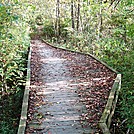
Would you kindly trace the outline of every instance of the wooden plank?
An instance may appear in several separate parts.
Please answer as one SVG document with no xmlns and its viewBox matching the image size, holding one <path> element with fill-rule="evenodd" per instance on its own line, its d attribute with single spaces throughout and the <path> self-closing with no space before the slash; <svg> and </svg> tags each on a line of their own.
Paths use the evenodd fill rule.
<svg viewBox="0 0 134 134">
<path fill-rule="evenodd" d="M 21 115 L 20 119 L 19 126 L 17 134 L 24 134 L 25 132 L 26 125 L 27 117 L 28 104 L 29 94 L 30 80 L 30 67 L 31 53 L 31 44 L 30 46 L 29 55 L 28 56 L 27 71 L 26 86 L 25 87 L 23 99 L 22 106 Z"/>
<path fill-rule="evenodd" d="M 103 113 L 99 122 L 99 126 L 102 130 L 104 134 L 110 134 L 110 131 L 109 130 L 113 114 L 114 114 L 115 109 L 118 98 L 119 93 L 121 86 L 121 74 L 117 74 L 117 76 L 114 83 L 112 88 L 110 92 L 110 95 L 109 95 L 107 103 Z"/>
<path fill-rule="evenodd" d="M 106 124 L 107 123 L 100 123 L 99 125 L 102 130 L 103 134 L 110 134 L 110 132 Z"/>
<path fill-rule="evenodd" d="M 28 127 L 34 128 L 36 132 L 36 129 L 43 130 L 41 131 L 39 132 L 42 133 L 40 132 L 45 133 L 49 131 L 50 132 L 56 134 L 88 134 L 93 133 L 96 131 L 93 129 L 89 126 L 88 126 L 84 128 L 82 128 L 80 123 L 79 120 L 72 120 L 68 121 L 58 121 L 44 122 L 44 123 L 40 125 L 37 123 L 38 124 L 34 123 L 36 124 L 30 124 Z"/>
<path fill-rule="evenodd" d="M 114 114 L 114 113 L 116 106 L 119 94 L 121 87 L 121 74 L 118 74 L 117 77 L 118 81 L 118 85 L 116 89 L 116 93 L 113 104 L 111 114 L 109 115 L 108 122 L 108 128 L 110 128 L 110 124 L 111 124 L 112 117 Z"/>
</svg>

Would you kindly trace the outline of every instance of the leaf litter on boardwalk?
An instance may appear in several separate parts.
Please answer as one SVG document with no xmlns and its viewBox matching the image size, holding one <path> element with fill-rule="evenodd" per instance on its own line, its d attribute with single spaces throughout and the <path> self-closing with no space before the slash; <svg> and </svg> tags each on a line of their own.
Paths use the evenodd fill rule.
<svg viewBox="0 0 134 134">
<path fill-rule="evenodd" d="M 81 121 L 80 121 L 83 127 L 84 128 L 89 125 L 98 129 L 98 122 L 101 116 L 107 101 L 108 96 L 113 84 L 113 82 L 115 78 L 115 74 L 106 67 L 91 57 L 87 55 L 83 55 L 78 53 L 74 53 L 67 51 L 66 51 L 48 46 L 47 47 L 54 50 L 53 57 L 59 57 L 63 59 L 66 59 L 66 61 L 63 60 L 63 63 L 69 71 L 69 73 L 67 72 L 66 74 L 66 68 L 63 72 L 66 77 L 71 76 L 72 78 L 70 81 L 70 86 L 73 86 L 75 82 L 76 84 L 77 90 L 75 90 L 75 93 L 77 93 L 79 97 L 79 101 L 82 102 L 85 107 L 86 107 L 87 111 L 86 113 L 81 114 Z M 29 107 L 28 118 L 27 123 L 30 123 L 31 121 L 36 119 L 39 123 L 41 123 L 45 117 L 43 117 L 42 113 L 38 113 L 37 111 L 38 107 L 42 106 L 47 104 L 47 102 L 44 102 L 43 97 L 45 97 L 40 94 L 38 94 L 38 92 L 42 92 L 42 88 L 30 88 Z M 42 56 L 40 52 L 39 48 L 35 42 L 33 40 L 32 44 L 32 48 L 31 69 L 31 85 L 38 86 L 45 85 L 41 78 L 42 76 L 41 72 L 42 68 L 42 64 L 44 64 L 44 60 L 41 60 Z M 33 128 L 34 129 L 30 128 L 28 129 L 27 130 L 27 134 L 33 131 L 37 131 Z M 51 71 L 50 74 L 46 77 L 56 77 L 57 75 L 56 73 L 55 76 L 51 76 Z M 51 63 L 50 66 L 45 66 L 47 71 L 47 67 L 51 68 Z M 44 43 L 41 43 L 41 44 L 43 48 Z M 51 115 L 49 111 L 47 112 Z"/>
</svg>

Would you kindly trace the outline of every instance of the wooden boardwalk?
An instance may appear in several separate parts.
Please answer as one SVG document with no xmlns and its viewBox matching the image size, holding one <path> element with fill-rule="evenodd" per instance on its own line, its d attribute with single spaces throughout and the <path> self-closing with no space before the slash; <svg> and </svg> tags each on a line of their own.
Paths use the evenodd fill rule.
<svg viewBox="0 0 134 134">
<path fill-rule="evenodd" d="M 110 71 L 103 65 L 102 65 L 93 59 L 91 57 L 54 48 L 35 39 L 32 43 L 31 76 L 31 88 L 29 102 L 30 106 L 29 107 L 29 111 L 28 115 L 29 119 L 27 125 L 26 134 L 89 134 L 100 133 L 97 127 L 97 123 L 102 113 L 107 100 L 108 93 L 111 88 L 108 84 L 109 89 L 107 89 L 106 83 L 110 83 L 108 80 L 111 80 L 111 85 L 113 81 L 110 78 L 114 78 L 114 73 Z M 92 104 L 94 104 L 97 110 L 95 112 Z M 99 94 L 91 94 L 94 90 Z M 102 93 L 103 89 L 102 84 L 105 88 L 105 92 Z M 96 83 L 100 83 L 101 85 L 97 86 Z M 90 103 L 85 103 L 88 99 Z M 93 116 L 98 114 L 98 117 Z M 100 75 L 101 73 L 101 79 Z"/>
</svg>

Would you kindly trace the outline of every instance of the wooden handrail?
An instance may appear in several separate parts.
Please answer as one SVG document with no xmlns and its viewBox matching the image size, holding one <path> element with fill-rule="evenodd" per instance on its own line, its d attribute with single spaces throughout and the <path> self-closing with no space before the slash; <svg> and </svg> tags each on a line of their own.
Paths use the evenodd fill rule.
<svg viewBox="0 0 134 134">
<path fill-rule="evenodd" d="M 121 74 L 117 74 L 117 75 L 112 88 L 109 95 L 108 100 L 102 115 L 100 120 L 99 122 L 99 126 L 101 129 L 103 133 L 104 134 L 110 134 L 109 128 L 110 128 L 112 117 L 114 113 L 116 105 L 118 99 L 119 93 L 121 86 Z"/>
</svg>

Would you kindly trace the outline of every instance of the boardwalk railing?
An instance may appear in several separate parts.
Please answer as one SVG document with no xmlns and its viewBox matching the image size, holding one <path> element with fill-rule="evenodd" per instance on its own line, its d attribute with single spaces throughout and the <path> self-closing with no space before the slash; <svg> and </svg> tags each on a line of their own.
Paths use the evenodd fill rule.
<svg viewBox="0 0 134 134">
<path fill-rule="evenodd" d="M 117 74 L 117 76 L 114 83 L 109 95 L 108 100 L 103 113 L 99 122 L 99 126 L 101 129 L 103 133 L 104 134 L 110 134 L 110 130 L 109 130 L 111 123 L 112 117 L 114 113 L 116 105 L 118 98 L 119 93 L 121 86 L 121 74 Z"/>
<path fill-rule="evenodd" d="M 28 104 L 29 94 L 30 80 L 30 67 L 31 53 L 31 46 L 30 48 L 28 58 L 27 69 L 27 73 L 26 84 L 24 92 L 23 100 L 22 105 L 21 115 L 20 119 L 19 126 L 17 134 L 25 134 L 25 130 L 26 126 L 27 116 Z"/>
</svg>

